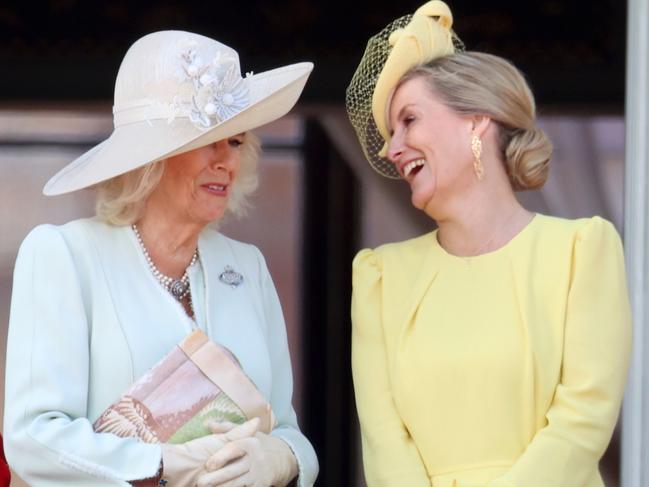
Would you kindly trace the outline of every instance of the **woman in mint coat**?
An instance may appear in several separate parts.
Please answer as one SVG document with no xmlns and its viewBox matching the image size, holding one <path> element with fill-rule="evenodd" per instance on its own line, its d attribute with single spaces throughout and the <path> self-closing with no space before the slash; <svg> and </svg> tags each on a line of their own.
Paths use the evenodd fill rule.
<svg viewBox="0 0 649 487">
<path fill-rule="evenodd" d="M 313 66 L 307 62 L 241 78 L 236 51 L 212 39 L 186 32 L 167 31 L 150 34 L 138 40 L 125 55 L 116 81 L 114 113 L 115 130 L 109 138 L 61 170 L 46 184 L 44 192 L 52 196 L 92 186 L 97 189 L 97 216 L 60 225 L 40 225 L 22 243 L 15 266 L 7 354 L 4 432 L 9 465 L 28 483 L 39 487 L 157 485 L 286 485 L 295 479 L 300 487 L 313 485 L 319 467 L 312 446 L 300 431 L 291 402 L 293 380 L 281 306 L 263 257 L 255 246 L 230 239 L 209 226 L 228 212 L 241 213 L 247 195 L 256 187 L 256 164 L 260 145 L 250 130 L 284 115 L 296 101 Z M 273 410 L 278 424 L 268 435 L 257 431 L 255 421 L 179 445 L 153 444 L 93 431 L 92 424 L 106 408 L 195 328 L 231 350 Z"/>
</svg>

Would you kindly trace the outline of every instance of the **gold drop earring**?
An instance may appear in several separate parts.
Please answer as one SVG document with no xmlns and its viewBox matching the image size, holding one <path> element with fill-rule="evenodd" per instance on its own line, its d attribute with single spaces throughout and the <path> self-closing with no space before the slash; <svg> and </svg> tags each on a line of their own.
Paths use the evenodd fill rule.
<svg viewBox="0 0 649 487">
<path fill-rule="evenodd" d="M 474 158 L 473 165 L 474 171 L 478 180 L 482 180 L 484 176 L 484 167 L 481 160 L 482 148 L 482 144 L 481 140 L 478 136 L 474 134 L 471 139 L 471 148 Z"/>
</svg>

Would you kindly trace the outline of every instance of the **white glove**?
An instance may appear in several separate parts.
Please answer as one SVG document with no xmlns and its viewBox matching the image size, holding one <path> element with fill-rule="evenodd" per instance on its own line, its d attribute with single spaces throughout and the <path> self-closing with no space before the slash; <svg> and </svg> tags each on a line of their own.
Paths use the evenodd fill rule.
<svg viewBox="0 0 649 487">
<path fill-rule="evenodd" d="M 253 436 L 234 439 L 213 455 L 207 462 L 205 466 L 207 472 L 199 476 L 196 487 L 283 487 L 289 484 L 298 474 L 297 460 L 287 443 L 281 439 L 257 431 Z"/>
<path fill-rule="evenodd" d="M 224 425 L 209 425 L 218 434 L 212 434 L 181 444 L 161 444 L 163 471 L 162 478 L 167 481 L 170 486 L 177 487 L 195 487 L 200 475 L 206 473 L 205 464 L 208 459 L 230 442 L 253 437 L 259 426 L 259 420 L 255 418 L 243 424 L 234 427 L 230 424 Z"/>
</svg>

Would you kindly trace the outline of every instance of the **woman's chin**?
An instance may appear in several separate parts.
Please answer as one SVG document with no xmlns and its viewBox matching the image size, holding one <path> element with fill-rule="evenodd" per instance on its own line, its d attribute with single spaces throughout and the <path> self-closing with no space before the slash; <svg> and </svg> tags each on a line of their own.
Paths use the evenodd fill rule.
<svg viewBox="0 0 649 487">
<path fill-rule="evenodd" d="M 430 191 L 425 193 L 414 191 L 411 196 L 411 202 L 414 207 L 420 210 L 424 210 L 432 199 L 433 195 Z"/>
<path fill-rule="evenodd" d="M 217 223 L 222 219 L 225 213 L 225 210 L 219 209 L 220 210 L 196 212 L 192 217 L 192 220 L 197 223 L 201 224 L 205 226 L 212 224 Z"/>
<path fill-rule="evenodd" d="M 205 205 L 202 209 L 201 207 L 200 216 L 211 223 L 212 223 L 222 219 L 227 209 L 227 204 L 225 201 L 219 204 L 214 204 L 214 202 L 210 202 L 213 204 Z"/>
</svg>

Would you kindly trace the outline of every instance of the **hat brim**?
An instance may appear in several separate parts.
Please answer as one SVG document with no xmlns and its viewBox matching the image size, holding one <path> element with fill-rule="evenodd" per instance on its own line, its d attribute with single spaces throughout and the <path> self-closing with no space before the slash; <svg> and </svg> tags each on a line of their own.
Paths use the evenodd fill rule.
<svg viewBox="0 0 649 487">
<path fill-rule="evenodd" d="M 85 153 L 63 168 L 48 181 L 43 190 L 44 195 L 59 195 L 88 187 L 156 161 L 192 150 L 264 125 L 285 115 L 296 103 L 313 68 L 313 63 L 305 62 L 278 68 L 247 77 L 250 102 L 246 108 L 230 118 L 207 130 L 198 129 L 187 117 L 177 117 L 172 121 L 158 119 L 127 124 L 115 128 L 110 137 Z"/>
</svg>

